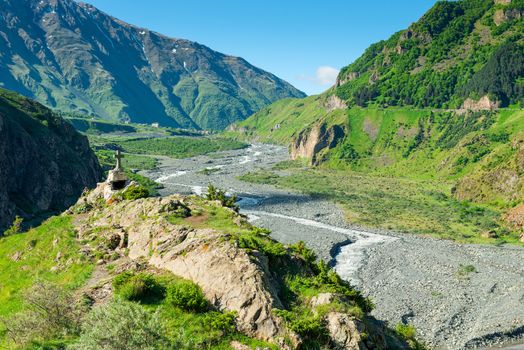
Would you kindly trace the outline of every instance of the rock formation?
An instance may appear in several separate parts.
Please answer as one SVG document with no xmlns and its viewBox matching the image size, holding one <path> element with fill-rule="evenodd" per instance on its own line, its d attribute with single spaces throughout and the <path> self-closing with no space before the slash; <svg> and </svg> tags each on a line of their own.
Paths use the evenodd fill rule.
<svg viewBox="0 0 524 350">
<path fill-rule="evenodd" d="M 487 95 L 482 97 L 477 101 L 476 101 L 470 98 L 466 99 L 463 104 L 463 109 L 467 110 L 476 111 L 488 110 L 492 110 L 496 109 L 500 107 L 500 102 L 496 101 L 492 101 Z"/>
<path fill-rule="evenodd" d="M 292 142 L 290 151 L 292 159 L 306 158 L 311 160 L 311 164 L 316 165 L 320 162 L 319 153 L 323 150 L 328 150 L 333 148 L 344 138 L 345 134 L 343 127 L 339 125 L 333 125 L 328 127 L 326 124 L 321 122 L 322 123 L 317 124 L 310 129 L 302 131 Z"/>
<path fill-rule="evenodd" d="M 90 148 L 86 137 L 79 134 L 71 125 L 43 106 L 19 95 L 0 89 L 0 232 L 11 224 L 16 214 L 28 220 L 40 214 L 62 211 L 75 202 L 86 187 L 94 187 L 101 176 L 102 172 L 97 160 Z"/>
</svg>

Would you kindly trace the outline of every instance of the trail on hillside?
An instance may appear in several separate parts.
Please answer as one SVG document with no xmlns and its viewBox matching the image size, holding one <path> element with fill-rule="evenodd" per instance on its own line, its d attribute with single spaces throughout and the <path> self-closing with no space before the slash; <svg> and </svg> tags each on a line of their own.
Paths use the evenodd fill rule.
<svg viewBox="0 0 524 350">
<path fill-rule="evenodd" d="M 338 273 L 364 293 L 372 297 L 377 307 L 373 314 L 376 318 L 387 321 L 393 326 L 400 322 L 414 324 L 420 338 L 431 346 L 446 349 L 480 348 L 502 341 L 524 337 L 524 248 L 462 245 L 451 242 L 383 232 L 372 232 L 351 227 L 345 222 L 343 212 L 334 203 L 272 186 L 241 182 L 237 177 L 251 171 L 272 168 L 276 163 L 288 159 L 287 149 L 277 146 L 256 144 L 246 149 L 178 160 L 162 157 L 160 168 L 143 173 L 164 185 L 161 194 L 181 193 L 201 195 L 210 183 L 240 197 L 241 211 L 256 225 L 270 229 L 274 238 L 284 243 L 294 243 L 301 240 L 317 252 L 320 258 L 333 263 Z"/>
</svg>

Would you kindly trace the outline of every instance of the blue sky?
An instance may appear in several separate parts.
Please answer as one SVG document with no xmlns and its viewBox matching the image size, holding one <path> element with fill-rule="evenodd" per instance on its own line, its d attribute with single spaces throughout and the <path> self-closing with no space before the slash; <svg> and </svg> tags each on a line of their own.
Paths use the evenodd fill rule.
<svg viewBox="0 0 524 350">
<path fill-rule="evenodd" d="M 196 41 L 220 52 L 243 57 L 254 65 L 271 72 L 284 79 L 308 94 L 315 94 L 324 91 L 332 84 L 338 70 L 358 58 L 370 44 L 388 37 L 395 32 L 405 28 L 420 17 L 434 4 L 436 0 L 371 0 L 367 1 L 343 0 L 184 0 L 83 0 L 126 22 L 154 30 L 169 36 Z"/>
</svg>

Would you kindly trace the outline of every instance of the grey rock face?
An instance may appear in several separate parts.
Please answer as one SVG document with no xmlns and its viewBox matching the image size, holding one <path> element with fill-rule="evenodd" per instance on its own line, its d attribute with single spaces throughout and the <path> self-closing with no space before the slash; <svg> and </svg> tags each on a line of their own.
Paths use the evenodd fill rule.
<svg viewBox="0 0 524 350">
<path fill-rule="evenodd" d="M 10 225 L 16 214 L 28 219 L 47 212 L 62 211 L 75 202 L 85 187 L 94 187 L 101 176 L 101 169 L 95 156 L 89 147 L 87 139 L 75 131 L 72 126 L 43 106 L 13 93 L 0 89 L 0 232 Z"/>
</svg>

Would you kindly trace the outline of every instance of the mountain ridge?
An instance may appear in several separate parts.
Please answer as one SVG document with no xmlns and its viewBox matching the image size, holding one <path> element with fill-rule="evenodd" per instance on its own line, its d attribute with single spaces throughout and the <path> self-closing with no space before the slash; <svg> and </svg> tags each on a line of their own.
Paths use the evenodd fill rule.
<svg viewBox="0 0 524 350">
<path fill-rule="evenodd" d="M 84 2 L 77 3 L 70 0 L 22 0 L 23 3 L 3 0 L 0 15 L 4 20 L 0 28 L 0 68 L 3 77 L 0 81 L 4 87 L 34 98 L 48 106 L 66 111 L 98 115 L 108 120 L 147 123 L 156 122 L 168 126 L 202 129 L 222 129 L 232 122 L 241 120 L 268 104 L 284 97 L 304 97 L 303 93 L 277 77 L 249 64 L 245 59 L 216 52 L 201 44 L 184 39 L 171 38 L 153 31 L 135 26 L 115 18 Z"/>
</svg>

